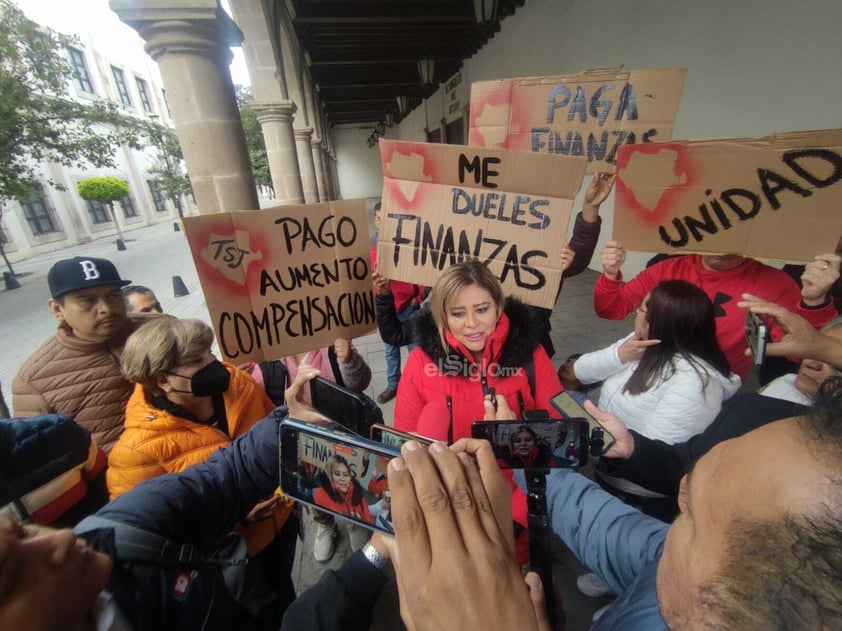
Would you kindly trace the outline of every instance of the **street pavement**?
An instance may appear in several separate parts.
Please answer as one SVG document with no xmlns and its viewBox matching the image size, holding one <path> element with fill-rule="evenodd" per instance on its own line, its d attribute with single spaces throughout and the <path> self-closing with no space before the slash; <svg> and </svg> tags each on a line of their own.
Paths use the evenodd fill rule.
<svg viewBox="0 0 842 631">
<path fill-rule="evenodd" d="M 21 285 L 20 289 L 10 290 L 0 289 L 0 336 L 6 347 L 0 365 L 0 385 L 11 409 L 11 380 L 26 358 L 55 331 L 56 321 L 46 307 L 49 297 L 46 278 L 50 266 L 59 259 L 85 255 L 108 258 L 115 263 L 122 277 L 154 289 L 166 313 L 185 318 L 198 318 L 210 323 L 210 319 L 184 233 L 174 231 L 172 223 L 168 222 L 127 232 L 127 250 L 118 252 L 114 239 L 103 239 L 30 258 L 13 264 Z M 611 343 L 630 330 L 631 322 L 600 320 L 593 315 L 592 294 L 597 274 L 587 269 L 583 274 L 567 280 L 551 319 L 553 329 L 552 338 L 556 348 L 554 362 L 557 367 L 570 353 L 595 350 Z M 563 597 L 568 618 L 567 628 L 572 631 L 589 628 L 592 612 L 607 603 L 607 599 L 593 599 L 582 596 L 575 587 L 575 576 L 585 571 L 557 539 L 554 548 L 554 571 L 557 587 Z M 298 549 L 293 577 L 299 592 L 317 581 L 324 569 L 337 567 L 351 554 L 344 525 L 338 528 L 336 553 L 329 563 L 319 564 L 312 557 L 313 530 L 308 517 Z M 386 386 L 384 345 L 376 333 L 356 340 L 355 345 L 367 360 L 373 374 L 372 382 L 366 393 L 374 399 Z M 379 605 L 373 630 L 400 629 L 395 588 L 391 581 Z M 173 291 L 173 276 L 179 276 L 190 292 L 187 296 L 176 298 Z M 391 424 L 394 406 L 394 401 L 382 406 L 384 417 Z"/>
</svg>

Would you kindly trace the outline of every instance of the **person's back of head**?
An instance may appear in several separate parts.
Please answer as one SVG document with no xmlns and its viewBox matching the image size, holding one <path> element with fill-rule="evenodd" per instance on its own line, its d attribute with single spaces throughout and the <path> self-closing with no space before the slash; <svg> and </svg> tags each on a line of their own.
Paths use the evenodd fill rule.
<svg viewBox="0 0 842 631">
<path fill-rule="evenodd" d="M 725 556 L 727 561 L 714 578 L 701 586 L 702 603 L 710 628 L 759 629 L 842 629 L 842 607 L 839 595 L 842 591 L 842 377 L 831 377 L 820 387 L 815 406 L 808 416 L 797 419 L 804 442 L 815 459 L 817 484 L 814 488 L 804 488 L 804 506 L 794 506 L 779 519 L 734 521 L 729 531 Z M 768 467 L 775 468 L 775 462 L 768 462 Z"/>
<path fill-rule="evenodd" d="M 721 350 L 716 335 L 715 307 L 706 294 L 697 286 L 682 280 L 667 280 L 661 282 L 650 291 L 645 314 L 648 325 L 648 338 L 661 341 L 646 349 L 637 369 L 627 383 L 625 389 L 632 394 L 639 394 L 654 386 L 662 377 L 668 377 L 674 358 L 680 356 L 695 364 L 694 358 L 702 359 L 727 378 L 731 372 L 727 359 Z"/>
</svg>

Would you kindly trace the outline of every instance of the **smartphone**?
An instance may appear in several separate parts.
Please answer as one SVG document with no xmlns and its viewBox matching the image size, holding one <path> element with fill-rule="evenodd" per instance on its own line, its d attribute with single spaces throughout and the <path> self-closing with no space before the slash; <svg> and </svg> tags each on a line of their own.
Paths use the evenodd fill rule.
<svg viewBox="0 0 842 631">
<path fill-rule="evenodd" d="M 476 421 L 472 423 L 471 430 L 472 437 L 488 440 L 492 445 L 500 467 L 505 469 L 554 468 L 575 468 L 583 466 L 588 463 L 589 427 L 584 419 L 550 419 L 539 420 L 521 419 L 506 421 Z"/>
<path fill-rule="evenodd" d="M 280 463 L 280 486 L 286 496 L 369 529 L 374 529 L 393 535 L 390 499 L 386 469 L 389 460 L 401 454 L 398 448 L 385 445 L 358 436 L 336 424 L 317 424 L 291 419 L 281 422 L 279 451 Z"/>
<path fill-rule="evenodd" d="M 432 444 L 432 440 L 419 436 L 405 432 L 400 431 L 388 426 L 378 423 L 371 426 L 371 439 L 377 442 L 393 447 L 400 448 L 404 443 L 410 440 L 414 440 L 426 447 Z"/>
<path fill-rule="evenodd" d="M 589 434 L 593 440 L 592 445 L 598 449 L 591 449 L 592 455 L 600 456 L 614 444 L 614 438 L 592 415 L 587 412 L 581 404 L 576 401 L 570 393 L 565 390 L 552 397 L 550 401 L 554 408 L 566 418 L 575 419 L 585 419 L 589 425 Z M 601 449 L 598 442 L 602 441 Z"/>
<path fill-rule="evenodd" d="M 316 377 L 310 381 L 311 400 L 314 408 L 322 414 L 353 432 L 362 436 L 369 436 L 370 426 L 374 421 L 368 413 L 368 408 L 364 398 L 361 394 L 338 385 L 322 377 Z"/>
<path fill-rule="evenodd" d="M 745 334 L 747 343 L 753 357 L 755 365 L 761 365 L 765 358 L 766 344 L 769 339 L 769 334 L 767 325 L 760 315 L 747 310 L 746 315 Z"/>
</svg>

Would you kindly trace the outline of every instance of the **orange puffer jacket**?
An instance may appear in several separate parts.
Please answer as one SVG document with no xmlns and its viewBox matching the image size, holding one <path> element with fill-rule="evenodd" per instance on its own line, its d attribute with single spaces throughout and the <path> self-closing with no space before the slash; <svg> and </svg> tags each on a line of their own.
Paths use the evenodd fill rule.
<svg viewBox="0 0 842 631">
<path fill-rule="evenodd" d="M 110 496 L 112 500 L 146 479 L 169 473 L 179 472 L 194 464 L 204 461 L 218 449 L 225 447 L 235 438 L 245 433 L 273 410 L 274 406 L 260 386 L 245 372 L 228 363 L 222 362 L 232 375 L 229 387 L 223 396 L 230 438 L 217 429 L 178 417 L 151 404 L 151 398 L 141 386 L 137 385 L 126 408 L 125 430 L 109 455 L 106 478 Z M 252 556 L 270 542 L 286 521 L 292 510 L 292 502 L 281 495 L 281 500 L 268 517 L 256 521 L 244 522 L 237 528 L 248 544 L 248 551 Z"/>
<path fill-rule="evenodd" d="M 230 438 L 215 428 L 175 416 L 154 406 L 149 395 L 140 384 L 136 386 L 126 408 L 125 429 L 109 455 L 107 477 L 109 493 L 112 500 L 126 492 L 144 480 L 168 473 L 179 472 L 196 463 L 205 461 L 215 450 L 227 446 L 231 440 L 245 433 L 257 422 L 269 414 L 274 406 L 262 390 L 247 373 L 229 364 L 223 363 L 231 374 L 230 386 L 223 396 Z"/>
</svg>

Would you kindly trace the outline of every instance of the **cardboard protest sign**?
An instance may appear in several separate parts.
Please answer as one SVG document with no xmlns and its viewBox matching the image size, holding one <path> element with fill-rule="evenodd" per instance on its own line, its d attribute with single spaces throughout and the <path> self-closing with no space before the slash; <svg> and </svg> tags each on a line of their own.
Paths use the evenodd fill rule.
<svg viewBox="0 0 842 631">
<path fill-rule="evenodd" d="M 339 337 L 352 338 L 367 334 L 375 328 L 376 314 L 372 291 L 367 210 L 364 199 L 307 205 L 294 205 L 251 211 L 189 217 L 184 219 L 185 230 L 222 354 L 233 363 L 274 359 L 330 345 Z"/>
<path fill-rule="evenodd" d="M 686 252 L 734 254 L 796 262 L 812 261 L 815 255 L 835 251 L 842 226 L 842 130 L 775 134 L 767 138 L 699 140 L 623 147 L 618 156 L 613 237 L 628 249 L 655 252 Z"/>
<path fill-rule="evenodd" d="M 587 157 L 589 173 L 613 171 L 618 149 L 625 144 L 661 142 L 671 139 L 686 74 L 685 69 L 658 69 L 654 70 L 594 70 L 576 74 L 547 77 L 520 78 L 475 82 L 471 87 L 469 145 L 506 148 L 527 151 Z"/>
<path fill-rule="evenodd" d="M 298 451 L 299 461 L 308 463 L 323 469 L 332 456 L 338 455 L 344 458 L 348 463 L 351 471 L 355 478 L 361 478 L 363 472 L 366 468 L 363 462 L 366 452 L 360 448 L 344 443 L 340 443 L 321 437 L 304 433 L 298 433 Z M 381 468 L 385 472 L 385 465 Z"/>
<path fill-rule="evenodd" d="M 586 166 L 585 159 L 470 147 L 380 140 L 384 177 L 382 224 L 378 238 L 378 269 L 388 278 L 432 286 L 445 268 L 466 259 L 475 258 L 485 261 L 501 281 L 507 294 L 516 296 L 529 304 L 550 307 L 554 304 L 560 281 L 561 248 L 564 244 L 573 200 L 581 186 Z"/>
</svg>

